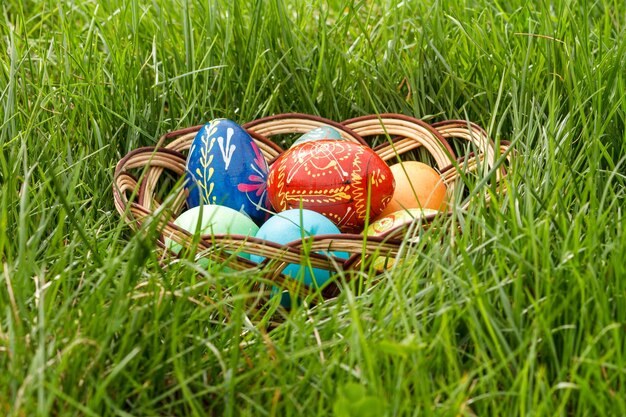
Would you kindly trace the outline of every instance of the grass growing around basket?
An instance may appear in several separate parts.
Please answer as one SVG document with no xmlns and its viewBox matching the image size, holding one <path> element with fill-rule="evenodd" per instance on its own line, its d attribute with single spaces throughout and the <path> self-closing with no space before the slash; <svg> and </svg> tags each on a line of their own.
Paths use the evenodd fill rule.
<svg viewBox="0 0 626 417">
<path fill-rule="evenodd" d="M 575 2 L 560 0 L 539 5 L 526 1 L 398 2 L 249 2 L 212 1 L 202 5 L 183 2 L 7 0 L 0 7 L 0 410 L 9 415 L 396 415 L 626 415 L 626 319 L 625 216 L 626 15 L 619 1 Z M 336 120 L 378 112 L 398 112 L 433 121 L 462 117 L 485 126 L 493 138 L 511 140 L 517 153 L 507 195 L 487 207 L 480 202 L 454 217 L 463 234 L 449 220 L 426 232 L 406 261 L 383 275 L 378 283 L 359 294 L 347 285 L 338 298 L 312 310 L 296 309 L 274 331 L 252 323 L 246 309 L 249 285 L 260 277 L 201 269 L 186 261 L 164 270 L 159 267 L 150 226 L 145 234 L 131 234 L 114 210 L 111 189 L 113 166 L 129 150 L 153 144 L 166 131 L 226 116 L 240 122 L 288 110 L 316 114 Z"/>
</svg>

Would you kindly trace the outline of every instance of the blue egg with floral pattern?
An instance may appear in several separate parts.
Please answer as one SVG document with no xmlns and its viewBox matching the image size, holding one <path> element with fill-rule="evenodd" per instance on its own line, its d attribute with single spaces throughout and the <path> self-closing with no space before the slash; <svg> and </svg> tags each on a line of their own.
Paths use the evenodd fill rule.
<svg viewBox="0 0 626 417">
<path fill-rule="evenodd" d="M 186 165 L 185 187 L 187 194 L 187 208 L 208 204 L 217 204 L 229 207 L 246 214 L 259 225 L 268 218 L 269 203 L 266 190 L 268 167 L 267 161 L 251 136 L 239 124 L 227 119 L 215 119 L 201 128 L 191 144 Z"/>
</svg>

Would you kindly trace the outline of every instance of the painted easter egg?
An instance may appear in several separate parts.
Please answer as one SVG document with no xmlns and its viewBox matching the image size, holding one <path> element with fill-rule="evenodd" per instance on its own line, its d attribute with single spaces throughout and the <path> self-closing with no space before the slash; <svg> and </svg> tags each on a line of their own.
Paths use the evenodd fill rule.
<svg viewBox="0 0 626 417">
<path fill-rule="evenodd" d="M 445 210 L 446 187 L 440 175 L 433 168 L 426 164 L 415 161 L 405 161 L 391 166 L 390 168 L 395 179 L 396 185 L 393 197 L 389 203 L 376 219 L 384 217 L 394 212 L 407 209 L 416 208 L 426 208 L 438 210 Z"/>
<path fill-rule="evenodd" d="M 266 182 L 268 167 L 266 160 L 255 142 L 245 130 L 233 121 L 226 119 L 216 119 L 202 127 L 192 142 L 187 160 L 185 187 L 187 191 L 187 204 L 189 208 L 207 204 L 216 204 L 226 206 L 245 213 L 259 225 L 268 217 L 267 210 L 269 206 L 266 190 Z"/>
<path fill-rule="evenodd" d="M 392 230 L 399 228 L 408 228 L 416 220 L 439 213 L 439 210 L 429 209 L 408 209 L 394 212 L 382 217 L 380 217 L 369 226 L 366 230 L 367 236 L 380 236 Z"/>
<path fill-rule="evenodd" d="M 259 228 L 247 215 L 231 208 L 219 205 L 200 205 L 192 208 L 184 212 L 175 219 L 174 224 L 185 230 L 191 234 L 199 233 L 201 235 L 210 234 L 214 235 L 221 234 L 232 235 L 253 236 L 258 232 Z M 167 247 L 177 254 L 181 251 L 182 246 L 170 238 L 166 237 L 164 242 Z M 202 257 L 199 262 L 202 267 L 208 267 L 208 261 Z M 242 251 L 237 254 L 247 259 L 250 259 L 250 255 Z"/>
<path fill-rule="evenodd" d="M 380 218 L 374 222 L 367 228 L 365 232 L 367 236 L 380 236 L 398 228 L 407 230 L 414 222 L 425 221 L 420 219 L 440 213 L 438 210 L 428 209 L 408 209 L 394 212 Z M 375 270 L 380 272 L 390 268 L 396 263 L 396 259 L 392 257 L 379 256 L 373 261 L 372 265 Z"/>
<path fill-rule="evenodd" d="M 314 129 L 304 134 L 297 139 L 291 146 L 292 148 L 302 143 L 319 140 L 341 140 L 343 139 L 340 133 L 334 128 L 328 125 L 324 125 Z"/>
<path fill-rule="evenodd" d="M 278 212 L 293 208 L 306 208 L 320 213 L 332 220 L 342 232 L 359 232 L 365 223 L 367 214 L 372 218 L 380 213 L 391 199 L 394 189 L 394 179 L 390 169 L 380 157 L 368 147 L 344 140 L 318 140 L 303 143 L 286 151 L 273 163 L 268 176 L 268 196 L 273 207 Z"/>
<path fill-rule="evenodd" d="M 257 232 L 256 237 L 283 245 L 296 240 L 300 240 L 304 237 L 327 234 L 340 234 L 339 230 L 333 222 L 319 213 L 305 209 L 292 209 L 274 215 L 263 224 Z M 327 282 L 331 275 L 329 271 L 317 268 L 310 268 L 305 265 L 290 264 L 283 270 L 283 274 L 302 281 L 304 285 L 311 286 L 317 288 Z M 281 304 L 286 307 L 291 307 L 291 299 L 287 291 L 281 295 Z M 349 257 L 348 252 L 327 252 L 322 253 L 344 259 Z M 251 255 L 251 260 L 258 263 L 264 261 L 264 257 L 256 255 Z M 279 289 L 273 288 L 274 295 Z"/>
</svg>

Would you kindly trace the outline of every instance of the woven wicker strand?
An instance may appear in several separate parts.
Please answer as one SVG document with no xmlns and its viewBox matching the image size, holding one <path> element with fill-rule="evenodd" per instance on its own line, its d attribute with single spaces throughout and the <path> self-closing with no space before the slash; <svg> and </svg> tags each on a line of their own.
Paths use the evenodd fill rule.
<svg viewBox="0 0 626 417">
<path fill-rule="evenodd" d="M 455 120 L 428 124 L 418 119 L 396 114 L 373 115 L 347 120 L 340 123 L 316 116 L 293 113 L 262 118 L 242 125 L 252 135 L 270 165 L 284 150 L 270 139 L 274 135 L 300 134 L 327 124 L 338 130 L 343 138 L 369 146 L 366 137 L 383 137 L 388 138 L 373 150 L 390 164 L 414 149 L 425 148 L 432 157 L 451 196 L 455 186 L 467 173 L 474 172 L 483 176 L 495 170 L 494 180 L 497 192 L 504 192 L 503 178 L 507 175 L 504 165 L 496 168 L 496 163 L 502 154 L 510 162 L 509 143 L 501 141 L 497 147 L 481 127 L 473 123 Z M 290 263 L 300 263 L 304 256 L 313 267 L 336 271 L 357 269 L 380 256 L 397 256 L 408 232 L 405 227 L 392 230 L 382 236 L 368 237 L 358 234 L 347 234 L 318 236 L 281 245 L 251 237 L 242 236 L 208 235 L 200 236 L 196 252 L 214 262 L 225 263 L 233 270 L 257 268 L 264 271 L 267 281 L 289 289 L 304 297 L 316 290 L 298 284 L 281 273 Z M 193 238 L 191 234 L 173 224 L 173 217 L 184 210 L 185 196 L 181 179 L 185 176 L 186 155 L 201 125 L 169 132 L 161 137 L 156 147 L 140 148 L 130 152 L 117 163 L 114 175 L 113 193 L 116 209 L 131 228 L 138 231 L 145 222 L 157 219 L 161 236 L 157 245 L 164 249 L 166 237 L 188 248 Z M 471 142 L 476 149 L 474 153 L 457 158 L 448 141 L 458 139 Z M 164 172 L 180 186 L 175 190 L 158 190 Z M 241 252 L 263 256 L 264 260 L 259 266 L 244 258 L 231 254 Z M 352 256 L 346 260 L 320 254 L 320 250 L 330 252 L 336 251 L 347 252 Z M 335 296 L 339 290 L 337 285 L 330 283 L 322 292 L 323 297 Z M 420 226 L 425 229 L 437 217 L 446 213 L 420 218 Z M 491 193 L 473 196 L 464 203 L 465 208 L 477 198 L 490 199 Z M 165 197 L 166 204 L 158 200 L 157 194 Z M 172 253 L 165 248 L 166 260 Z"/>
<path fill-rule="evenodd" d="M 326 125 L 331 126 L 338 130 L 342 137 L 346 139 L 366 146 L 368 145 L 362 137 L 348 127 L 328 119 L 310 115 L 297 113 L 290 113 L 281 115 L 271 116 L 260 119 L 244 124 L 243 127 L 250 132 L 254 132 L 265 137 L 269 137 L 281 134 L 305 133 L 318 127 Z"/>
<path fill-rule="evenodd" d="M 440 170 L 449 164 L 454 157 L 454 152 L 445 139 L 440 133 L 420 120 L 400 115 L 384 114 L 379 116 L 373 115 L 348 120 L 342 123 L 346 127 L 351 128 L 361 136 L 392 135 L 400 136 L 400 139 L 376 148 L 376 152 L 383 160 L 388 161 L 402 154 L 419 147 L 424 146 L 434 158 Z"/>
</svg>

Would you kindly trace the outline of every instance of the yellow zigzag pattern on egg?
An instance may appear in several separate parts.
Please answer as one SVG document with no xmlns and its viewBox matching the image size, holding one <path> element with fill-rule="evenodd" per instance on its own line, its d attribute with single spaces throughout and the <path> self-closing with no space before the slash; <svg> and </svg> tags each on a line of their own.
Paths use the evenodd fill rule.
<svg viewBox="0 0 626 417">
<path fill-rule="evenodd" d="M 285 174 L 286 168 L 286 164 L 281 160 L 278 167 L 277 182 L 277 195 L 280 196 L 286 194 L 284 190 L 286 185 L 285 183 L 286 173 Z M 282 211 L 287 209 L 287 199 L 278 198 L 280 202 L 280 207 L 276 207 L 277 210 Z"/>
<path fill-rule="evenodd" d="M 285 193 L 285 200 L 292 201 L 298 203 L 302 200 L 304 202 L 327 203 L 341 202 L 342 201 L 350 201 L 350 195 L 345 192 L 350 187 L 340 187 L 335 189 L 323 190 L 296 190 Z"/>
<path fill-rule="evenodd" d="M 355 206 L 355 210 L 357 215 L 357 219 L 361 220 L 365 219 L 367 208 L 367 184 L 361 189 L 360 184 L 362 183 L 363 177 L 359 174 L 361 172 L 361 159 L 360 157 L 365 151 L 360 147 L 354 157 L 351 176 Z"/>
</svg>

